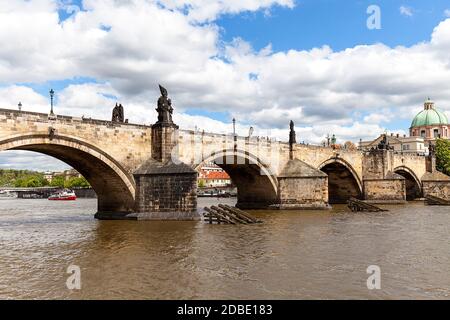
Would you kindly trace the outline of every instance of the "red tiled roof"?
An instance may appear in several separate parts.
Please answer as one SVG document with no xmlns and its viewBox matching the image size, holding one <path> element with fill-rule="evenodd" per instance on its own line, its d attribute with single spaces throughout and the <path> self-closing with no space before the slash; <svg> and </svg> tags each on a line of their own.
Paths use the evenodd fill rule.
<svg viewBox="0 0 450 320">
<path fill-rule="evenodd" d="M 230 180 L 230 176 L 224 171 L 216 171 L 206 172 L 202 171 L 200 174 L 200 178 L 201 178 L 209 180 Z"/>
</svg>

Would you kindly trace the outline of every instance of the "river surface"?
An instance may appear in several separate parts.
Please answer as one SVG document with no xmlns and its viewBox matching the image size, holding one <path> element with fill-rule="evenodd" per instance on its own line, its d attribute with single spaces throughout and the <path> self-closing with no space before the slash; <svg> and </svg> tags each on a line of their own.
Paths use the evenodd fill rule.
<svg viewBox="0 0 450 320">
<path fill-rule="evenodd" d="M 96 210 L 96 200 L 82 199 L 71 203 L 42 200 L 0 200 L 0 299 L 279 299 L 450 299 L 450 207 L 428 207 L 419 202 L 401 206 L 392 206 L 387 213 L 351 213 L 342 205 L 330 211 L 260 211 L 253 213 L 265 222 L 257 225 L 211 225 L 200 222 L 168 222 L 96 221 L 93 217 Z M 81 290 L 70 290 L 66 288 L 67 269 L 72 264 L 81 268 Z M 372 264 L 381 268 L 381 290 L 368 290 L 366 270 Z M 200 199 L 200 207 L 211 203 L 214 199 Z M 222 203 L 234 201 L 221 199 Z"/>
</svg>

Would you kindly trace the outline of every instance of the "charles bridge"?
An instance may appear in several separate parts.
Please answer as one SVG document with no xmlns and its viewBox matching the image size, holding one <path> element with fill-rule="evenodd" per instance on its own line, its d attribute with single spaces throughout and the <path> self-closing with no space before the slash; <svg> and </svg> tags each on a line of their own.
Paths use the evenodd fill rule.
<svg viewBox="0 0 450 320">
<path fill-rule="evenodd" d="M 61 160 L 79 171 L 91 184 L 98 196 L 98 210 L 96 217 L 100 219 L 116 219 L 127 218 L 181 220 L 197 219 L 197 173 L 203 163 L 214 162 L 227 171 L 238 190 L 237 207 L 248 209 L 266 208 L 291 209 L 325 209 L 336 203 L 345 203 L 351 196 L 377 203 L 399 203 L 428 195 L 450 199 L 450 178 L 435 170 L 435 159 L 433 154 L 426 156 L 396 153 L 384 146 L 370 151 L 363 151 L 297 144 L 293 122 L 289 136 L 289 142 L 284 143 L 259 138 L 181 130 L 172 121 L 172 106 L 166 90 L 161 87 L 161 96 L 158 101 L 158 121 L 151 126 L 126 123 L 123 118 L 123 107 L 117 105 L 113 113 L 113 121 L 105 121 L 39 113 L 0 109 L 0 150 L 26 150 L 42 153 Z"/>
</svg>

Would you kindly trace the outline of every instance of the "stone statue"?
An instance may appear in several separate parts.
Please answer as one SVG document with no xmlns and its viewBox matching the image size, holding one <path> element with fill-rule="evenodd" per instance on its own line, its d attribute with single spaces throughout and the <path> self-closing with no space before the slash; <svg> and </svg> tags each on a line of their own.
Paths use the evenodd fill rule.
<svg viewBox="0 0 450 320">
<path fill-rule="evenodd" d="M 56 133 L 56 129 L 52 127 L 49 127 L 48 130 L 49 139 L 52 140 L 53 140 L 53 137 L 54 139 Z"/>
<path fill-rule="evenodd" d="M 434 144 L 430 143 L 428 150 L 429 148 L 429 157 L 434 157 L 436 153 L 436 148 Z"/>
<path fill-rule="evenodd" d="M 290 131 L 289 140 L 289 144 L 292 145 L 296 143 L 296 133 L 294 127 L 294 123 L 291 119 L 290 124 Z"/>
<path fill-rule="evenodd" d="M 379 151 L 380 150 L 390 150 L 389 143 L 387 139 L 387 135 L 383 134 L 382 137 L 383 137 L 377 147 Z"/>
<path fill-rule="evenodd" d="M 167 123 L 172 124 L 173 122 L 172 118 L 173 110 L 171 99 L 168 98 L 168 93 L 166 89 L 160 85 L 159 86 L 161 92 L 161 96 L 158 100 L 158 105 L 156 110 L 158 113 L 158 123 Z"/>
<path fill-rule="evenodd" d="M 125 119 L 124 118 L 124 109 L 121 103 L 119 106 L 116 102 L 116 105 L 114 109 L 113 108 L 112 118 L 112 122 L 118 122 L 123 123 Z"/>
</svg>

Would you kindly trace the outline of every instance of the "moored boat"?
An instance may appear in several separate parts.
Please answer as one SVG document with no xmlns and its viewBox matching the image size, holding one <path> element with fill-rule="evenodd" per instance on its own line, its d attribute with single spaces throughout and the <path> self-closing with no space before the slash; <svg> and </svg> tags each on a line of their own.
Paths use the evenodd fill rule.
<svg viewBox="0 0 450 320">
<path fill-rule="evenodd" d="M 48 200 L 55 201 L 75 201 L 77 198 L 75 192 L 71 190 L 64 190 L 62 191 L 52 195 L 48 198 Z"/>
</svg>

